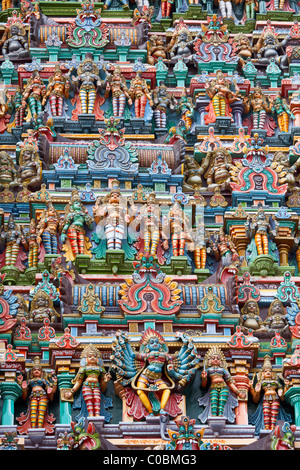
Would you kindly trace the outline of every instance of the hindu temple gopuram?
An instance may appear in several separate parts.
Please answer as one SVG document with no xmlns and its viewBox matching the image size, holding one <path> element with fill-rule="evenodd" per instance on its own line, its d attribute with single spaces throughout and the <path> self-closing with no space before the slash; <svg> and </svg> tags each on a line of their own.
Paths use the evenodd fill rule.
<svg viewBox="0 0 300 470">
<path fill-rule="evenodd" d="M 300 2 L 293 0 L 107 0 L 100 2 L 3 0 L 0 15 L 0 450 L 162 450 L 168 452 L 179 450 L 300 450 Z"/>
</svg>

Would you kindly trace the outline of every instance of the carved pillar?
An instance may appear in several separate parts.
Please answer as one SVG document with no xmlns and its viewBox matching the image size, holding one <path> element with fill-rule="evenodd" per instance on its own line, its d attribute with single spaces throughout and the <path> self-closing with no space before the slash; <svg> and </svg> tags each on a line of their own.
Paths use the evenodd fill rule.
<svg viewBox="0 0 300 470">
<path fill-rule="evenodd" d="M 293 123 L 294 127 L 300 127 L 300 102 L 294 102 L 292 101 L 290 105 L 291 112 L 295 115 L 295 119 Z"/>
<path fill-rule="evenodd" d="M 15 402 L 22 394 L 22 390 L 20 386 L 17 382 L 13 381 L 5 381 L 0 383 L 0 389 L 3 402 L 2 418 L 1 425 L 5 425 L 10 426 L 14 425 L 14 406 Z"/>
<path fill-rule="evenodd" d="M 250 242 L 249 238 L 246 237 L 246 233 L 245 226 L 243 225 L 238 225 L 234 226 L 231 226 L 229 232 L 235 245 L 237 250 L 240 257 L 244 257 L 241 265 L 242 267 L 247 266 L 246 255 L 246 251 L 247 247 Z"/>
<path fill-rule="evenodd" d="M 290 251 L 294 243 L 294 238 L 288 235 L 290 235 L 291 234 L 287 234 L 284 236 L 275 237 L 275 239 L 274 240 L 278 248 L 279 252 L 279 260 L 280 266 L 289 266 L 288 257 Z"/>
<path fill-rule="evenodd" d="M 245 360 L 235 359 L 234 363 L 234 367 L 231 369 L 231 373 L 234 378 L 235 384 L 237 388 L 241 391 L 245 393 L 245 398 L 239 398 L 239 404 L 236 410 L 236 424 L 241 425 L 248 425 L 248 409 L 247 405 L 248 399 L 248 391 L 250 387 L 250 381 L 248 376 L 249 372 L 249 363 Z"/>
<path fill-rule="evenodd" d="M 60 391 L 60 424 L 70 424 L 72 419 L 71 416 L 72 402 L 68 401 L 64 399 L 63 391 L 66 390 L 70 390 L 72 387 L 72 380 L 74 377 L 74 375 L 67 372 L 62 372 L 57 375 L 59 391 Z"/>
<path fill-rule="evenodd" d="M 295 415 L 295 424 L 296 426 L 300 426 L 300 384 L 296 385 L 294 385 L 285 392 L 284 396 L 285 400 L 293 406 Z"/>
</svg>

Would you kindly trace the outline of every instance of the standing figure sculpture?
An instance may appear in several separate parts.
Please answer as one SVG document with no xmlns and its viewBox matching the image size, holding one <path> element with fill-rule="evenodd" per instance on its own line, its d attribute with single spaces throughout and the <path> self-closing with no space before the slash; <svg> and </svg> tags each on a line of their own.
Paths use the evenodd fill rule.
<svg viewBox="0 0 300 470">
<path fill-rule="evenodd" d="M 289 132 L 289 126 L 290 120 L 294 120 L 295 118 L 294 114 L 292 113 L 288 104 L 284 98 L 282 97 L 280 92 L 278 92 L 275 98 L 270 98 L 270 111 L 275 113 L 277 117 L 278 121 L 279 131 L 282 132 Z"/>
<path fill-rule="evenodd" d="M 55 67 L 54 73 L 49 79 L 48 85 L 44 96 L 42 101 L 42 105 L 44 105 L 49 97 L 50 110 L 53 117 L 61 117 L 63 114 L 64 103 L 64 99 L 69 98 L 69 93 L 70 85 L 69 81 L 63 74 L 61 68 L 58 63 Z"/>
<path fill-rule="evenodd" d="M 186 126 L 187 131 L 191 129 L 193 117 L 194 115 L 195 109 L 192 98 L 188 96 L 188 94 L 186 89 L 185 87 L 180 98 L 176 104 L 175 108 L 176 110 L 180 115 L 180 120 L 183 120 Z"/>
<path fill-rule="evenodd" d="M 25 241 L 24 245 L 26 250 L 28 251 L 28 268 L 37 268 L 38 264 L 39 242 L 38 244 L 37 237 L 37 231 L 36 220 L 31 218 L 29 230 L 25 237 Z"/>
<path fill-rule="evenodd" d="M 234 422 L 235 418 L 234 408 L 236 408 L 238 404 L 237 400 L 233 394 L 234 394 L 243 399 L 245 398 L 244 392 L 239 391 L 235 384 L 233 379 L 228 370 L 228 366 L 223 352 L 216 346 L 209 349 L 205 356 L 203 364 L 203 370 L 201 375 L 202 379 L 202 387 L 206 388 L 208 383 L 208 378 L 210 381 L 210 385 L 208 393 L 204 397 L 199 399 L 199 404 L 205 406 L 205 411 L 199 416 L 200 422 L 206 422 L 209 416 L 224 416 L 229 422 Z"/>
<path fill-rule="evenodd" d="M 20 87 L 18 86 L 12 99 L 11 103 L 13 107 L 15 113 L 14 116 L 15 126 L 22 126 L 25 116 L 25 104 L 22 97 L 23 93 Z"/>
<path fill-rule="evenodd" d="M 29 396 L 29 404 L 27 414 L 25 416 L 23 412 L 17 420 L 20 424 L 17 429 L 20 434 L 27 434 L 29 428 L 45 428 L 46 434 L 52 434 L 54 431 L 54 425 L 52 424 L 54 420 L 54 416 L 48 413 L 48 409 L 49 401 L 53 400 L 55 394 L 57 389 L 57 378 L 54 371 L 50 374 L 46 373 L 43 369 L 39 357 L 35 357 L 33 366 L 28 373 L 27 379 L 23 381 L 23 377 L 20 375 L 18 379 L 22 389 L 22 397 L 25 401 Z"/>
<path fill-rule="evenodd" d="M 147 102 L 148 100 L 150 106 L 153 106 L 152 98 L 146 80 L 141 77 L 141 73 L 137 72 L 135 77 L 131 81 L 129 91 L 129 95 L 131 99 L 134 103 L 135 115 L 136 118 L 144 118 Z"/>
<path fill-rule="evenodd" d="M 255 425 L 257 434 L 259 434 L 260 429 L 273 430 L 278 419 L 282 419 L 287 421 L 291 421 L 280 405 L 280 401 L 284 401 L 284 387 L 277 373 L 273 370 L 270 358 L 267 354 L 264 358 L 264 362 L 261 370 L 256 375 L 255 373 L 250 383 L 250 390 L 254 403 L 259 403 L 259 404 L 255 413 L 249 416 L 249 424 Z"/>
<path fill-rule="evenodd" d="M 206 82 L 205 85 L 206 92 L 211 101 L 207 108 L 208 114 L 204 116 L 204 120 L 205 124 L 209 124 L 215 122 L 217 117 L 230 117 L 233 123 L 233 117 L 231 111 L 230 104 L 236 101 L 241 99 L 239 96 L 239 88 L 235 83 L 235 91 L 232 91 L 230 82 L 225 77 L 221 70 L 217 71 L 215 79 L 210 82 Z"/>
<path fill-rule="evenodd" d="M 23 93 L 23 101 L 22 103 L 25 108 L 28 102 L 29 107 L 31 116 L 34 121 L 36 128 L 40 127 L 43 123 L 41 115 L 42 111 L 42 101 L 44 96 L 46 92 L 46 88 L 44 83 L 40 76 L 39 71 L 34 71 L 28 81 Z"/>
<path fill-rule="evenodd" d="M 74 260 L 77 255 L 88 254 L 88 251 L 91 245 L 85 234 L 84 226 L 87 226 L 89 230 L 93 230 L 93 218 L 89 215 L 87 210 L 84 208 L 77 190 L 72 190 L 71 202 L 72 203 L 65 208 L 65 215 L 61 235 L 61 239 L 62 243 L 66 242 L 63 247 L 67 259 Z"/>
<path fill-rule="evenodd" d="M 253 111 L 253 129 L 264 129 L 267 117 L 267 113 L 271 111 L 270 103 L 268 102 L 267 98 L 263 93 L 260 87 L 255 87 L 252 93 L 248 96 L 244 97 L 243 101 L 244 105 L 244 110 L 245 114 L 249 113 L 251 107 Z"/>
<path fill-rule="evenodd" d="M 107 82 L 106 86 L 105 97 L 107 98 L 111 92 L 112 96 L 113 116 L 121 118 L 124 118 L 124 113 L 125 109 L 126 101 L 127 100 L 130 107 L 132 104 L 132 100 L 129 94 L 128 89 L 126 85 L 126 81 L 121 72 L 120 67 L 115 67 L 112 75 L 109 76 Z"/>
<path fill-rule="evenodd" d="M 37 225 L 37 243 L 39 244 L 43 242 L 44 249 L 46 254 L 58 254 L 58 237 L 60 232 L 61 226 L 59 213 L 57 211 L 54 207 L 51 201 L 47 203 L 47 209 L 43 211 L 43 212 Z"/>
<path fill-rule="evenodd" d="M 83 399 L 87 409 L 88 416 L 95 417 L 99 417 L 101 410 L 101 392 L 104 392 L 111 377 L 105 370 L 100 352 L 96 346 L 90 344 L 85 347 L 81 355 L 81 366 L 73 382 L 73 389 L 65 392 L 65 398 L 71 398 L 81 389 Z"/>
<path fill-rule="evenodd" d="M 246 234 L 250 239 L 254 239 L 257 252 L 258 255 L 265 255 L 269 254 L 270 246 L 269 239 L 271 240 L 275 237 L 277 232 L 278 223 L 271 215 L 268 219 L 262 207 L 259 207 L 256 215 L 251 219 L 248 215 L 247 221 L 245 225 L 246 229 Z"/>
<path fill-rule="evenodd" d="M 20 152 L 19 159 L 19 166 L 17 175 L 19 183 L 28 187 L 31 191 L 35 191 L 41 188 L 42 180 L 42 165 L 37 147 L 34 143 L 27 141 L 22 147 Z"/>
<path fill-rule="evenodd" d="M 0 234 L 1 245 L 4 245 L 5 249 L 5 266 L 15 266 L 17 261 L 18 256 L 20 251 L 22 240 L 24 240 L 24 237 L 19 227 L 16 223 L 12 214 L 11 213 L 7 225 L 6 231 L 1 230 Z"/>
<path fill-rule="evenodd" d="M 174 110 L 177 102 L 173 94 L 168 93 L 167 88 L 164 83 L 165 82 L 160 82 L 159 86 L 152 92 L 152 96 L 153 104 L 154 115 L 155 125 L 157 129 L 166 128 L 167 122 L 167 116 L 168 110 Z"/>
<path fill-rule="evenodd" d="M 173 256 L 184 256 L 186 248 L 189 248 L 188 244 L 192 243 L 193 240 L 192 237 L 189 219 L 182 209 L 179 203 L 175 202 L 170 209 L 166 220 L 164 226 L 164 233 L 170 233 L 171 238 L 172 250 Z"/>
<path fill-rule="evenodd" d="M 207 257 L 207 253 L 208 235 L 206 232 L 205 227 L 204 220 L 200 220 L 197 224 L 195 231 L 194 242 L 194 249 L 193 247 L 194 255 L 194 261 L 196 269 L 205 269 L 206 265 Z"/>
<path fill-rule="evenodd" d="M 76 77 L 72 76 L 72 80 L 79 88 L 79 97 L 81 109 L 81 114 L 93 114 L 95 105 L 97 90 L 104 86 L 104 81 L 102 81 L 99 75 L 99 70 L 96 64 L 91 57 L 87 56 L 83 62 L 78 66 L 77 73 Z"/>
</svg>

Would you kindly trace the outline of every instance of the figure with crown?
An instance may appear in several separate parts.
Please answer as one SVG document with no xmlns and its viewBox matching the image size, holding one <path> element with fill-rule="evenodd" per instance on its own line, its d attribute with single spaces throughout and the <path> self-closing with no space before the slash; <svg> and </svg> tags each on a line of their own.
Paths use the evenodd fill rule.
<svg viewBox="0 0 300 470">
<path fill-rule="evenodd" d="M 184 387 L 190 380 L 199 366 L 199 362 L 196 349 L 190 338 L 186 335 L 178 332 L 177 335 L 182 340 L 183 344 L 180 350 L 175 354 L 170 354 L 166 342 L 160 333 L 152 328 L 149 328 L 143 332 L 140 341 L 140 349 L 137 353 L 130 344 L 130 339 L 127 334 L 120 332 L 116 335 L 113 345 L 113 355 L 112 357 L 113 367 L 116 371 L 117 382 L 123 386 L 129 386 L 135 391 L 138 398 L 143 406 L 145 411 L 144 416 L 158 414 L 163 414 L 170 413 L 170 400 L 172 391 L 175 387 L 175 380 L 180 387 Z"/>
<path fill-rule="evenodd" d="M 42 213 L 40 218 L 37 224 L 37 243 L 39 244 L 43 243 L 45 254 L 58 254 L 58 238 L 61 228 L 61 224 L 60 217 L 58 212 L 51 201 L 46 202 L 46 209 Z"/>
<path fill-rule="evenodd" d="M 235 418 L 234 410 L 238 404 L 237 396 L 241 398 L 245 398 L 244 392 L 238 390 L 231 375 L 228 370 L 228 365 L 224 354 L 218 346 L 212 346 L 207 352 L 204 358 L 202 374 L 202 387 L 206 388 L 208 384 L 208 381 L 210 381 L 209 389 L 205 396 L 199 399 L 199 404 L 204 406 L 205 408 L 203 412 L 199 417 L 201 422 L 206 422 L 209 416 L 224 416 L 229 422 L 234 422 Z"/>
<path fill-rule="evenodd" d="M 54 433 L 54 427 L 53 423 L 55 419 L 53 415 L 48 412 L 49 401 L 52 401 L 57 389 L 57 378 L 54 371 L 50 372 L 45 372 L 41 364 L 40 358 L 36 355 L 32 368 L 27 372 L 27 376 L 25 380 L 21 374 L 17 377 L 17 379 L 22 389 L 22 398 L 25 400 L 29 399 L 28 409 L 26 414 L 22 413 L 17 419 L 20 424 L 17 429 L 20 434 L 27 434 L 29 428 L 44 428 L 47 435 Z"/>
<path fill-rule="evenodd" d="M 70 399 L 80 390 L 87 410 L 88 416 L 95 417 L 99 417 L 101 412 L 100 408 L 101 406 L 101 392 L 104 392 L 111 377 L 106 371 L 103 365 L 101 354 L 97 347 L 91 344 L 90 344 L 84 348 L 81 355 L 81 365 L 73 382 L 73 388 L 69 391 L 65 391 L 65 398 Z"/>
<path fill-rule="evenodd" d="M 81 201 L 78 191 L 75 188 L 72 192 L 71 203 L 66 206 L 64 221 L 62 229 L 61 238 L 62 243 L 64 243 L 63 247 L 66 259 L 73 261 L 77 255 L 88 255 L 91 244 L 85 234 L 84 226 L 86 226 L 89 230 L 93 230 L 93 218 L 88 213 Z"/>
<path fill-rule="evenodd" d="M 49 79 L 49 80 L 45 95 L 43 96 L 42 105 L 46 105 L 45 104 L 48 98 L 49 100 L 50 110 L 53 117 L 60 117 L 63 115 L 64 105 L 64 99 L 69 98 L 69 94 L 70 84 L 69 80 L 63 75 L 60 64 L 56 64 L 55 67 L 54 73 Z"/>
</svg>

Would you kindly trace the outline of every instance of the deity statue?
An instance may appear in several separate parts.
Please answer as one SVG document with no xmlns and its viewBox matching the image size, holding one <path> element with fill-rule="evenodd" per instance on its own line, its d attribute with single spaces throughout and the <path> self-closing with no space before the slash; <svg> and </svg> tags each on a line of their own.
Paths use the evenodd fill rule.
<svg viewBox="0 0 300 470">
<path fill-rule="evenodd" d="M 60 315 L 56 311 L 53 306 L 53 302 L 50 296 L 46 292 L 41 289 L 39 289 L 35 294 L 31 302 L 29 314 L 29 322 L 43 323 L 45 319 L 49 319 L 53 323 L 59 319 Z"/>
<path fill-rule="evenodd" d="M 153 104 L 152 98 L 151 96 L 148 85 L 145 79 L 142 78 L 140 72 L 137 72 L 135 77 L 130 81 L 129 95 L 131 99 L 134 103 L 135 115 L 136 118 L 144 118 L 147 102 L 149 100 L 149 104 L 152 108 Z"/>
<path fill-rule="evenodd" d="M 257 51 L 257 58 L 252 61 L 256 65 L 268 66 L 271 62 L 273 60 L 275 64 L 279 66 L 281 70 L 285 70 L 288 66 L 288 59 L 285 50 L 285 48 L 292 36 L 288 35 L 280 43 L 277 37 L 278 33 L 275 32 L 275 28 L 271 26 L 271 22 L 269 20 L 266 26 L 263 31 L 256 45 Z"/>
<path fill-rule="evenodd" d="M 209 241 L 212 248 L 212 251 L 217 261 L 221 261 L 222 266 L 229 266 L 232 264 L 236 266 L 240 265 L 241 261 L 235 246 L 230 235 L 225 233 L 222 227 L 216 232 L 210 236 L 210 240 Z"/>
<path fill-rule="evenodd" d="M 204 121 L 206 125 L 215 122 L 217 117 L 224 117 L 226 116 L 231 118 L 231 122 L 233 122 L 233 117 L 231 111 L 230 104 L 238 100 L 241 100 L 239 93 L 240 91 L 237 85 L 235 83 L 235 91 L 231 91 L 231 83 L 225 77 L 221 70 L 216 72 L 216 77 L 210 82 L 206 81 L 205 86 L 206 92 L 211 101 L 207 108 L 208 114 L 204 116 Z"/>
<path fill-rule="evenodd" d="M 267 330 L 274 332 L 278 331 L 282 333 L 289 328 L 289 324 L 286 315 L 286 311 L 282 303 L 279 299 L 275 299 L 270 305 L 267 316 L 264 322 Z"/>
<path fill-rule="evenodd" d="M 192 156 L 186 155 L 184 165 L 184 181 L 182 187 L 183 191 L 188 192 L 193 191 L 197 188 L 202 188 L 202 170 L 200 164 Z"/>
<path fill-rule="evenodd" d="M 53 117 L 59 117 L 63 116 L 64 104 L 65 99 L 69 98 L 69 94 L 70 84 L 69 80 L 63 75 L 61 68 L 58 63 L 55 67 L 53 75 L 49 79 L 47 88 L 45 93 L 43 97 L 42 103 L 43 107 L 48 99 L 49 99 L 50 110 Z"/>
<path fill-rule="evenodd" d="M 203 370 L 201 375 L 202 381 L 201 387 L 206 388 L 208 383 L 208 379 L 210 380 L 210 384 L 208 392 L 204 397 L 199 399 L 199 404 L 205 406 L 205 411 L 198 417 L 202 423 L 206 422 L 209 416 L 224 416 L 229 422 L 234 422 L 235 418 L 234 408 L 237 408 L 238 402 L 234 394 L 243 399 L 245 396 L 244 392 L 239 391 L 235 384 L 233 379 L 228 370 L 228 366 L 224 355 L 222 351 L 219 347 L 215 346 L 209 349 L 205 356 L 203 363 Z"/>
<path fill-rule="evenodd" d="M 201 163 L 199 173 L 204 176 L 207 182 L 208 188 L 211 189 L 215 188 L 217 186 L 228 187 L 231 177 L 230 171 L 232 167 L 232 160 L 230 152 L 226 149 L 221 147 L 211 151 L 207 152 L 206 156 Z"/>
<path fill-rule="evenodd" d="M 17 420 L 20 424 L 17 428 L 20 434 L 27 434 L 29 428 L 44 428 L 47 435 L 48 434 L 54 434 L 54 425 L 52 424 L 55 419 L 53 415 L 48 412 L 49 401 L 52 401 L 57 390 L 57 378 L 54 372 L 48 373 L 43 370 L 39 357 L 38 356 L 34 358 L 33 367 L 27 372 L 27 377 L 24 381 L 21 374 L 17 378 L 22 390 L 22 398 L 25 400 L 29 399 L 29 404 L 27 414 L 22 413 Z"/>
<path fill-rule="evenodd" d="M 126 203 L 121 196 L 118 180 L 114 180 L 110 193 L 105 196 L 104 199 L 98 198 L 94 207 L 93 208 L 93 215 L 96 225 L 97 223 L 96 231 L 97 239 L 100 244 L 97 250 L 93 249 L 93 253 L 98 255 L 96 257 L 103 257 L 106 250 L 111 250 L 115 249 L 119 250 L 124 249 L 126 258 L 129 257 L 129 260 L 132 256 L 132 248 L 128 245 L 132 242 L 128 228 L 131 218 Z M 94 235 L 92 239 L 96 241 L 96 237 Z"/>
<path fill-rule="evenodd" d="M 46 255 L 54 254 L 58 254 L 58 237 L 61 230 L 61 223 L 59 214 L 50 200 L 46 204 L 48 208 L 44 210 L 37 225 L 37 242 L 39 245 L 42 241 Z"/>
<path fill-rule="evenodd" d="M 265 330 L 265 327 L 261 318 L 260 317 L 260 310 L 257 302 L 251 299 L 247 300 L 241 310 L 240 325 L 243 333 L 247 335 L 251 329 L 255 334 L 255 332 Z"/>
<path fill-rule="evenodd" d="M 147 58 L 148 64 L 153 65 L 157 63 L 160 58 L 164 61 L 167 59 L 167 55 L 166 48 L 167 48 L 166 43 L 163 37 L 161 36 L 155 35 L 151 35 L 149 38 L 147 45 Z"/>
<path fill-rule="evenodd" d="M 24 94 L 19 86 L 16 89 L 15 93 L 11 101 L 12 107 L 13 107 L 15 112 L 14 116 L 15 126 L 22 126 L 25 116 L 25 108 L 22 96 Z"/>
<path fill-rule="evenodd" d="M 12 187 L 17 186 L 17 171 L 14 164 L 13 160 L 7 152 L 2 150 L 1 152 L 0 150 L 0 186 L 2 187 L 7 186 Z"/>
<path fill-rule="evenodd" d="M 126 85 L 126 80 L 122 74 L 120 67 L 116 66 L 114 69 L 112 74 L 108 76 L 106 87 L 105 96 L 107 99 L 111 91 L 112 96 L 113 116 L 121 118 L 124 118 L 124 114 L 126 102 L 127 100 L 130 107 L 132 104 L 132 100 L 129 94 L 128 89 Z"/>
<path fill-rule="evenodd" d="M 185 87 L 182 92 L 182 94 L 180 98 L 177 102 L 175 106 L 176 111 L 180 114 L 180 120 L 184 121 L 186 126 L 187 131 L 191 129 L 193 116 L 194 116 L 194 111 L 195 109 L 192 98 L 188 96 L 188 93 Z"/>
<path fill-rule="evenodd" d="M 252 217 L 248 216 L 247 221 L 245 225 L 246 229 L 246 236 L 250 238 L 250 239 L 254 239 L 257 252 L 258 255 L 265 255 L 269 254 L 269 239 L 271 240 L 275 237 L 277 232 L 278 223 L 271 215 L 268 219 L 262 207 L 258 207 L 257 214 Z"/>
<path fill-rule="evenodd" d="M 42 164 L 40 160 L 38 151 L 37 147 L 29 142 L 26 142 L 22 147 L 20 152 L 19 159 L 19 165 L 17 177 L 19 182 L 23 185 L 26 184 L 29 190 L 35 191 L 41 188 L 42 180 Z"/>
<path fill-rule="evenodd" d="M 170 354 L 166 342 L 160 333 L 150 328 L 143 332 L 140 341 L 140 349 L 137 353 L 131 346 L 127 335 L 121 332 L 117 334 L 113 344 L 113 369 L 116 369 L 117 381 L 121 386 L 129 386 L 136 392 L 137 396 L 133 396 L 134 403 L 138 398 L 146 411 L 145 415 L 140 410 L 140 416 L 159 414 L 165 414 L 170 412 L 169 404 L 172 399 L 171 393 L 177 380 L 180 387 L 184 387 L 194 374 L 199 365 L 199 361 L 196 354 L 196 350 L 190 339 L 185 335 L 181 335 L 183 345 L 177 354 Z M 141 406 L 136 403 L 135 408 Z"/>
<path fill-rule="evenodd" d="M 29 229 L 25 236 L 24 245 L 25 248 L 28 252 L 28 268 L 37 268 L 38 264 L 38 260 L 39 244 L 37 241 L 37 228 L 36 221 L 35 219 L 31 219 Z"/>
<path fill-rule="evenodd" d="M 167 88 L 164 82 L 160 82 L 159 86 L 155 88 L 152 93 L 152 97 L 154 114 L 155 125 L 157 129 L 166 128 L 168 110 L 174 110 L 176 106 L 177 102 L 173 94 L 167 92 Z"/>
<path fill-rule="evenodd" d="M 35 123 L 36 129 L 43 125 L 43 121 L 41 116 L 42 110 L 42 101 L 44 96 L 46 92 L 46 88 L 44 83 L 40 76 L 39 72 L 36 69 L 28 80 L 27 84 L 24 88 L 22 106 L 26 107 L 28 102 L 30 112 L 31 116 Z"/>
<path fill-rule="evenodd" d="M 81 356 L 81 365 L 73 382 L 73 386 L 72 390 L 64 392 L 67 399 L 72 398 L 81 389 L 81 397 L 86 405 L 88 416 L 93 417 L 99 417 L 101 413 L 101 392 L 104 392 L 111 377 L 105 370 L 103 364 L 102 357 L 97 347 L 89 343 L 83 350 Z"/>
<path fill-rule="evenodd" d="M 22 242 L 25 241 L 24 236 L 18 224 L 17 225 L 12 214 L 11 213 L 7 224 L 6 231 L 3 231 L 3 227 L 1 228 L 0 233 L 0 240 L 1 244 L 5 249 L 5 266 L 15 266 L 17 261 L 18 256 L 20 252 Z"/>
<path fill-rule="evenodd" d="M 255 87 L 250 95 L 243 98 L 244 107 L 244 111 L 247 115 L 252 107 L 253 113 L 253 129 L 264 129 L 265 127 L 267 114 L 271 111 L 270 103 L 269 103 L 267 98 L 262 91 L 260 87 Z"/>
<path fill-rule="evenodd" d="M 290 191 L 295 187 L 296 180 L 297 182 L 299 177 L 294 175 L 300 165 L 300 158 L 292 165 L 290 165 L 290 155 L 280 151 L 274 154 L 273 159 L 271 166 L 278 174 L 278 180 L 279 184 L 283 184 L 287 183 Z"/>
<path fill-rule="evenodd" d="M 81 108 L 81 114 L 93 114 L 95 106 L 97 90 L 103 88 L 106 82 L 102 80 L 99 75 L 99 70 L 96 64 L 91 57 L 87 55 L 83 62 L 78 66 L 77 73 L 76 77 L 72 76 L 72 81 L 75 85 L 79 87 L 79 97 Z"/>
<path fill-rule="evenodd" d="M 256 50 L 256 48 L 252 46 L 250 40 L 247 35 L 243 34 L 244 33 L 239 33 L 232 38 L 232 42 L 235 54 L 239 56 L 240 57 L 240 61 L 239 61 L 242 68 L 244 67 L 247 61 L 253 57 L 253 54 Z M 246 4 L 245 7 L 247 6 Z"/>
<path fill-rule="evenodd" d="M 179 203 L 175 202 L 171 207 L 165 221 L 163 230 L 166 234 L 170 233 L 172 251 L 172 255 L 176 257 L 185 255 L 185 250 L 189 249 L 189 245 L 193 242 L 189 218 L 184 212 Z"/>
<path fill-rule="evenodd" d="M 282 132 L 289 132 L 289 125 L 290 119 L 294 121 L 295 117 L 293 113 L 292 113 L 288 104 L 286 100 L 282 97 L 280 92 L 278 92 L 275 97 L 270 97 L 270 111 L 275 113 L 277 117 L 278 121 L 279 131 Z"/>
<path fill-rule="evenodd" d="M 65 252 L 65 257 L 72 261 L 74 260 L 77 255 L 85 254 L 89 254 L 89 249 L 91 245 L 87 237 L 85 237 L 85 233 L 84 226 L 86 225 L 89 230 L 93 230 L 93 218 L 89 215 L 87 210 L 84 208 L 77 190 L 73 190 L 70 204 L 66 206 L 64 221 L 61 234 L 61 240 L 64 244 L 63 249 Z"/>
<path fill-rule="evenodd" d="M 167 235 L 163 232 L 162 225 L 160 218 L 160 211 L 158 203 L 156 202 L 156 198 L 155 193 L 150 193 L 147 200 L 147 204 L 141 209 L 140 213 L 137 217 L 137 223 L 140 230 L 140 236 L 143 240 L 143 253 L 148 254 L 152 257 L 157 256 L 157 251 L 160 244 L 164 250 L 168 249 L 168 242 Z"/>
<path fill-rule="evenodd" d="M 13 15 L 13 17 L 9 19 L 6 25 L 6 28 L 0 43 L 2 49 L 2 53 L 5 59 L 13 60 L 20 59 L 29 58 L 29 50 L 27 34 L 23 23 L 21 19 Z"/>
<path fill-rule="evenodd" d="M 233 12 L 232 1 L 230 0 L 217 0 L 217 3 L 219 7 L 221 14 L 222 18 L 234 19 L 233 18 Z"/>
<path fill-rule="evenodd" d="M 167 51 L 170 56 L 170 63 L 176 63 L 181 59 L 186 64 L 192 61 L 193 53 L 193 48 L 194 40 L 192 34 L 186 26 L 182 25 L 183 26 L 179 26 L 178 30 L 175 30 L 169 43 L 167 47 Z"/>
<path fill-rule="evenodd" d="M 284 390 L 283 385 L 277 373 L 273 370 L 270 358 L 267 354 L 264 358 L 264 362 L 262 368 L 257 374 L 255 373 L 250 383 L 250 390 L 254 403 L 259 403 L 256 412 L 252 415 L 249 416 L 249 424 L 255 425 L 257 434 L 259 434 L 260 429 L 273 430 L 278 419 L 282 419 L 289 422 L 290 419 L 280 405 L 280 401 L 284 401 Z M 261 395 L 263 395 L 263 399 L 261 401 Z"/>
</svg>

